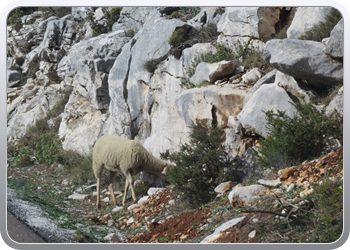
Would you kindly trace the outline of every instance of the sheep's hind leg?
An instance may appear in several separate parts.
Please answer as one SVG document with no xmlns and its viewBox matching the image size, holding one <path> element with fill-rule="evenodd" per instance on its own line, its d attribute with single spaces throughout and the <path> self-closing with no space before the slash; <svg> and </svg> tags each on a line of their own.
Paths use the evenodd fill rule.
<svg viewBox="0 0 350 250">
<path fill-rule="evenodd" d="M 93 168 L 94 174 L 97 180 L 97 200 L 96 205 L 99 210 L 101 207 L 100 194 L 101 178 L 102 173 L 103 169 L 103 165 L 98 165 L 93 164 Z"/>
<path fill-rule="evenodd" d="M 123 198 L 122 205 L 125 206 L 125 203 L 127 195 L 129 184 L 127 177 L 125 183 L 124 197 Z"/>
<path fill-rule="evenodd" d="M 117 204 L 116 200 L 113 189 L 113 185 L 116 175 L 117 177 L 117 172 L 110 171 L 110 178 L 109 182 L 108 189 L 110 193 L 111 198 L 114 205 L 115 207 Z"/>
<path fill-rule="evenodd" d="M 100 193 L 100 186 L 101 178 L 98 177 L 97 180 L 97 200 L 96 205 L 99 210 L 101 208 Z"/>
</svg>

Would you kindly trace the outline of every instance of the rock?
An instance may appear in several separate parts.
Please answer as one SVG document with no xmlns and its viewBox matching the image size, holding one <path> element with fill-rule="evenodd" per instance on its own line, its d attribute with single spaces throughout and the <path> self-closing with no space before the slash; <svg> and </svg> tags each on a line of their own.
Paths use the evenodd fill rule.
<svg viewBox="0 0 350 250">
<path fill-rule="evenodd" d="M 8 122 L 7 125 L 7 135 L 8 141 L 16 140 L 22 137 L 30 127 L 34 126 L 37 120 L 44 118 L 49 111 L 57 104 L 62 100 L 69 90 L 69 88 L 63 88 L 58 84 L 53 84 L 47 87 L 37 86 L 32 90 L 25 88 L 21 89 L 18 97 L 8 104 L 7 115 Z"/>
<path fill-rule="evenodd" d="M 12 70 L 7 70 L 7 87 L 9 88 L 18 87 L 21 82 L 22 77 L 20 73 L 18 71 Z"/>
<path fill-rule="evenodd" d="M 227 124 L 229 116 L 238 114 L 242 108 L 242 103 L 246 94 L 246 92 L 242 90 L 231 88 L 230 86 L 224 85 L 223 87 L 215 86 L 209 86 L 205 88 L 196 88 L 187 90 L 183 92 L 177 97 L 176 104 L 177 110 L 182 118 L 185 120 L 187 127 L 191 128 L 193 124 L 200 124 L 209 127 L 215 122 L 220 128 L 224 128 Z"/>
<path fill-rule="evenodd" d="M 224 223 L 215 230 L 214 233 L 208 236 L 203 240 L 199 243 L 211 243 L 215 242 L 215 238 L 216 240 L 221 234 L 222 233 L 226 230 L 236 225 L 240 222 L 246 217 L 244 215 L 243 217 L 235 218 L 231 220 Z"/>
<path fill-rule="evenodd" d="M 232 61 L 221 61 L 223 62 L 216 63 L 212 63 L 212 64 L 204 62 L 199 63 L 197 67 L 196 68 L 195 74 L 190 78 L 190 82 L 196 85 L 199 85 L 206 81 L 209 82 L 213 83 L 218 80 L 228 77 L 232 76 L 235 72 L 235 66 Z"/>
<path fill-rule="evenodd" d="M 80 153 L 83 155 L 91 155 L 93 147 L 100 134 L 103 127 L 106 115 L 101 112 L 100 110 L 96 110 L 90 102 L 82 96 L 76 93 L 72 93 L 65 107 L 65 109 L 59 129 L 59 137 L 62 141 L 63 149 L 68 150 L 72 150 Z"/>
<path fill-rule="evenodd" d="M 324 45 L 320 42 L 296 40 L 284 39 L 275 39 L 267 42 L 265 48 L 263 55 L 264 60 L 280 71 L 290 76 L 300 79 L 306 80 L 310 86 L 318 88 L 330 87 L 339 84 L 343 83 L 343 68 L 342 64 L 328 57 L 322 52 Z"/>
<path fill-rule="evenodd" d="M 122 210 L 125 208 L 122 206 L 115 206 L 117 207 L 113 208 L 111 212 L 113 213 L 117 213 L 117 212 Z"/>
<path fill-rule="evenodd" d="M 283 73 L 278 71 L 276 74 L 275 84 L 276 82 L 278 86 L 279 86 L 283 88 L 286 92 L 290 94 L 296 98 L 302 103 L 304 102 L 302 101 L 310 102 L 310 100 L 318 98 L 319 96 L 317 92 L 309 87 L 303 82 L 301 80 L 297 80 L 294 78 Z"/>
<path fill-rule="evenodd" d="M 248 93 L 244 100 L 244 106 L 248 101 L 251 97 L 252 97 L 253 93 L 259 89 L 261 85 L 266 84 L 270 84 L 275 82 L 275 78 L 278 71 L 277 70 L 273 70 L 269 72 L 264 76 L 262 77 L 254 84 L 254 86 L 248 90 Z"/>
<path fill-rule="evenodd" d="M 118 231 L 115 233 L 108 234 L 108 235 L 104 237 L 104 239 L 114 243 L 118 243 L 125 242 L 126 238 L 121 232 Z"/>
<path fill-rule="evenodd" d="M 155 195 L 156 194 L 165 190 L 164 188 L 157 188 L 151 187 L 147 192 L 148 195 L 151 196 Z"/>
<path fill-rule="evenodd" d="M 81 20 L 86 19 L 89 14 L 94 12 L 94 8 L 92 7 L 72 7 L 72 16 L 76 19 Z"/>
<path fill-rule="evenodd" d="M 149 196 L 143 196 L 143 197 L 139 199 L 138 204 L 141 204 L 149 199 Z"/>
<path fill-rule="evenodd" d="M 216 193 L 223 193 L 231 189 L 233 186 L 234 185 L 233 182 L 229 181 L 228 182 L 224 182 L 218 185 L 214 190 Z"/>
<path fill-rule="evenodd" d="M 143 182 L 145 182 L 152 186 L 159 186 L 164 187 L 166 186 L 166 182 L 157 176 L 157 175 L 149 173 L 143 172 L 141 172 L 140 175 L 140 180 Z"/>
<path fill-rule="evenodd" d="M 258 231 L 254 230 L 253 231 L 249 233 L 248 237 L 250 238 L 254 238 L 256 236 L 256 232 Z"/>
<path fill-rule="evenodd" d="M 182 58 L 184 66 L 184 70 L 187 71 L 192 65 L 192 64 L 196 58 L 200 57 L 201 54 L 210 53 L 216 53 L 216 47 L 215 47 L 209 43 L 196 43 L 198 44 L 194 44 L 191 48 L 187 48 L 183 50 L 182 54 Z"/>
<path fill-rule="evenodd" d="M 343 119 L 343 105 L 344 100 L 343 91 L 343 85 L 338 91 L 337 95 L 334 97 L 326 108 L 325 115 L 334 119 L 338 120 Z"/>
<path fill-rule="evenodd" d="M 269 132 L 266 126 L 267 122 L 265 116 L 264 111 L 272 110 L 276 112 L 277 110 L 286 111 L 286 114 L 291 117 L 294 115 L 295 109 L 290 102 L 292 102 L 292 100 L 284 90 L 276 84 L 264 84 L 256 91 L 245 105 L 242 110 L 237 116 L 239 121 L 242 125 L 245 130 L 249 130 L 266 138 L 268 136 Z"/>
<path fill-rule="evenodd" d="M 68 195 L 68 199 L 81 200 L 85 200 L 85 198 L 89 195 L 83 194 L 75 193 L 73 194 L 69 196 Z"/>
<path fill-rule="evenodd" d="M 330 13 L 331 9 L 331 7 L 298 7 L 293 20 L 290 26 L 287 31 L 287 37 L 290 39 L 297 39 L 302 35 L 303 35 L 309 30 L 321 22 L 325 21 L 325 19 L 326 15 Z"/>
<path fill-rule="evenodd" d="M 295 188 L 295 184 L 293 183 L 292 183 L 287 187 L 286 192 L 289 192 Z"/>
<path fill-rule="evenodd" d="M 341 19 L 331 32 L 331 35 L 329 41 L 326 46 L 324 52 L 327 55 L 331 56 L 332 58 L 339 59 L 343 59 L 343 54 L 344 34 L 344 19 Z"/>
<path fill-rule="evenodd" d="M 282 174 L 280 177 L 280 181 L 284 181 L 288 179 L 289 177 L 293 175 L 296 170 L 294 166 L 283 170 L 281 170 L 281 174 Z"/>
<path fill-rule="evenodd" d="M 136 222 L 136 219 L 134 217 L 130 217 L 127 221 L 126 223 L 128 226 Z"/>
<path fill-rule="evenodd" d="M 261 74 L 258 68 L 254 68 L 247 73 L 242 76 L 242 82 L 246 84 L 249 84 L 257 82 L 261 77 Z"/>
<path fill-rule="evenodd" d="M 264 193 L 265 193 L 266 189 L 265 187 L 261 185 L 255 184 L 256 185 L 244 186 L 235 186 L 229 194 L 228 198 L 231 205 L 236 203 L 240 204 L 242 203 L 246 205 L 259 199 L 260 195 Z"/>
<path fill-rule="evenodd" d="M 279 186 L 277 185 L 281 184 L 281 181 L 279 179 L 271 180 L 265 180 L 261 179 L 257 181 L 260 183 L 260 184 L 272 187 Z"/>
<path fill-rule="evenodd" d="M 110 100 L 108 87 L 108 75 L 116 59 L 120 53 L 122 48 L 131 38 L 126 37 L 124 33 L 119 31 L 101 35 L 81 42 L 73 46 L 69 51 L 65 59 L 60 62 L 58 66 L 58 74 L 65 82 L 65 84 L 73 85 L 76 92 L 91 102 L 95 109 L 99 110 L 108 109 Z"/>
<path fill-rule="evenodd" d="M 102 199 L 102 202 L 106 202 L 106 203 L 110 201 L 109 198 L 110 197 L 106 197 Z"/>
</svg>

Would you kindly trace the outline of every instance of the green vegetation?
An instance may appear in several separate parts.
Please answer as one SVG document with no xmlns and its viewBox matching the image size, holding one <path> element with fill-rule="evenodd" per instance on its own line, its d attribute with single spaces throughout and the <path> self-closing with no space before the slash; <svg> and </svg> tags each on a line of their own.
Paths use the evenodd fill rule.
<svg viewBox="0 0 350 250">
<path fill-rule="evenodd" d="M 8 23 L 14 30 L 19 31 L 22 27 L 22 23 L 21 18 L 22 16 L 31 14 L 39 8 L 31 7 L 20 7 L 13 10 L 9 13 L 7 21 Z"/>
<path fill-rule="evenodd" d="M 278 169 L 298 164 L 308 159 L 320 156 L 327 143 L 327 138 L 332 137 L 342 140 L 342 124 L 332 120 L 325 116 L 325 107 L 319 112 L 311 102 L 306 104 L 297 103 L 297 104 L 292 103 L 296 110 L 296 114 L 291 118 L 283 111 L 272 112 L 272 110 L 265 112 L 267 121 L 267 126 L 270 131 L 270 135 L 265 139 L 260 140 L 260 145 L 259 149 L 254 151 L 258 164 L 265 168 L 269 168 Z"/>
<path fill-rule="evenodd" d="M 249 43 L 243 45 L 239 40 L 238 43 L 238 48 L 235 52 L 231 49 L 221 44 L 217 44 L 217 48 L 215 53 L 210 52 L 202 54 L 197 57 L 192 61 L 191 65 L 187 71 L 188 79 L 184 81 L 184 84 L 187 84 L 189 88 L 198 87 L 201 86 L 196 86 L 189 81 L 189 80 L 195 73 L 197 67 L 199 63 L 204 62 L 210 63 L 214 63 L 226 60 L 227 61 L 234 61 L 237 66 L 243 66 L 246 68 L 250 68 L 257 67 L 263 72 L 269 70 L 269 67 L 263 59 L 262 57 L 262 53 L 256 49 Z"/>
<path fill-rule="evenodd" d="M 318 242 L 323 243 L 333 242 L 339 239 L 342 234 L 343 228 L 343 181 L 339 179 L 336 179 L 333 181 L 325 177 L 320 185 L 316 184 L 313 185 L 314 191 L 312 195 L 308 198 L 310 204 L 314 204 L 314 208 L 311 209 L 312 215 L 312 219 L 316 227 L 313 238 L 315 238 L 314 242 Z"/>
<path fill-rule="evenodd" d="M 67 176 L 70 176 L 74 182 L 82 184 L 87 180 L 93 178 L 93 174 L 91 170 L 91 157 L 83 156 L 75 152 L 63 150 L 61 142 L 58 137 L 58 128 L 62 118 L 58 116 L 63 112 L 64 107 L 67 102 L 70 93 L 66 93 L 66 96 L 42 119 L 38 120 L 34 126 L 29 128 L 25 135 L 15 143 L 8 143 L 8 153 L 13 159 L 11 165 L 23 167 L 35 164 L 45 164 L 50 165 L 55 163 L 64 165 Z"/>
<path fill-rule="evenodd" d="M 105 6 L 102 10 L 106 18 L 106 25 L 95 23 L 93 13 L 89 13 L 86 19 L 88 20 L 93 31 L 93 32 L 92 36 L 95 37 L 101 34 L 107 33 L 111 31 L 114 23 L 117 22 L 120 17 L 120 12 L 122 11 L 122 7 L 114 7 L 109 10 Z"/>
<path fill-rule="evenodd" d="M 179 28 L 174 31 L 172 35 L 169 39 L 168 42 L 171 46 L 175 47 L 180 45 L 181 43 L 185 42 L 188 38 L 187 34 L 187 30 L 184 28 Z"/>
<path fill-rule="evenodd" d="M 305 33 L 305 34 L 300 36 L 299 39 L 303 40 L 307 40 L 322 41 L 322 39 L 329 37 L 331 32 L 336 24 L 341 20 L 342 16 L 340 12 L 336 9 L 332 8 L 331 12 L 327 15 L 324 22 L 320 22 L 319 24 L 315 26 L 311 29 L 306 32 Z"/>
<path fill-rule="evenodd" d="M 200 7 L 180 7 L 179 9 L 171 13 L 171 18 L 175 18 L 183 20 L 185 22 L 190 19 L 191 19 L 197 15 L 200 11 Z"/>
<path fill-rule="evenodd" d="M 45 19 L 51 16 L 55 16 L 60 17 L 67 16 L 65 15 L 71 14 L 72 7 L 40 7 L 39 10 L 43 12 L 43 18 Z"/>
<path fill-rule="evenodd" d="M 117 22 L 120 17 L 120 12 L 121 12 L 123 8 L 121 7 L 113 7 L 108 13 L 108 11 L 106 12 L 107 18 L 107 32 L 111 31 L 114 23 Z"/>
<path fill-rule="evenodd" d="M 197 125 L 194 127 L 190 137 L 191 138 L 189 143 L 183 144 L 178 152 L 170 153 L 167 151 L 161 154 L 161 158 L 168 160 L 175 163 L 176 167 L 171 169 L 168 174 L 170 183 L 174 185 L 174 189 L 177 193 L 181 194 L 184 201 L 190 207 L 195 208 L 213 199 L 215 196 L 214 188 L 223 180 L 223 172 L 225 168 L 230 168 L 232 164 L 226 151 L 222 143 L 224 139 L 224 132 L 215 126 L 209 129 Z"/>
</svg>

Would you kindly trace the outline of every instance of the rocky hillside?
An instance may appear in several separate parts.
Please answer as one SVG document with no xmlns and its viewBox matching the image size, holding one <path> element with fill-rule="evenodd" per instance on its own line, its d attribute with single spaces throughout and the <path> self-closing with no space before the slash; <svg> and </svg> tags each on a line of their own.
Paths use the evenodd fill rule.
<svg viewBox="0 0 350 250">
<path fill-rule="evenodd" d="M 37 9 L 18 16 L 17 22 L 10 22 L 7 31 L 7 141 L 13 145 L 42 119 L 50 117 L 49 124 L 57 128 L 59 141 L 64 150 L 90 156 L 95 143 L 101 135 L 114 134 L 140 141 L 150 153 L 158 157 L 167 150 L 174 152 L 187 142 L 194 125 L 199 124 L 206 127 L 217 126 L 225 131 L 225 144 L 229 146 L 231 158 L 240 157 L 245 163 L 243 180 L 248 181 L 267 177 L 267 173 L 256 168 L 252 161 L 252 147 L 259 145 L 259 139 L 270 136 L 264 111 L 281 110 L 291 117 L 295 115 L 295 102 L 312 101 L 319 110 L 325 107 L 325 114 L 342 122 L 343 111 L 343 21 L 332 8 L 320 7 L 214 7 L 192 8 L 158 7 L 125 7 L 121 8 L 69 7 L 61 16 L 58 9 Z M 196 227 L 188 228 L 188 237 L 182 231 L 179 237 L 163 238 L 164 242 L 180 241 L 200 235 L 190 231 L 205 232 L 206 223 L 192 219 Z M 133 242 L 152 241 L 166 236 L 159 231 L 150 238 L 140 238 L 127 239 Z M 160 181 L 153 176 L 144 173 L 140 179 L 154 185 Z M 10 149 L 9 160 L 26 149 Z M 215 207 L 201 212 L 200 216 L 211 216 Z M 148 203 L 143 210 L 153 210 L 156 205 Z M 33 164 L 39 157 L 29 157 L 27 163 Z M 159 223 L 152 224 L 151 232 L 156 231 Z M 332 150 L 341 148 L 338 140 Z M 322 32 L 330 25 L 329 34 Z M 241 220 L 248 220 L 251 216 L 245 215 Z M 59 105 L 63 111 L 56 113 Z M 176 231 L 166 235 L 177 235 Z M 232 199 L 224 207 L 233 203 Z M 91 217 L 95 222 L 101 220 Z"/>
</svg>

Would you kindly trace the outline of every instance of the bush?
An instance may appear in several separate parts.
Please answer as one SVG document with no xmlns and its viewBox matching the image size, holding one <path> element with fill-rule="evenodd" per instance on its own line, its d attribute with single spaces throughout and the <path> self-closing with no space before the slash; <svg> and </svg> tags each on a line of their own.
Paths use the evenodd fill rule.
<svg viewBox="0 0 350 250">
<path fill-rule="evenodd" d="M 21 18 L 22 16 L 31 14 L 39 8 L 33 7 L 20 7 L 15 9 L 10 12 L 7 20 L 9 25 L 15 30 L 18 31 L 22 28 L 22 23 Z"/>
<path fill-rule="evenodd" d="M 182 43 L 186 41 L 188 37 L 187 36 L 187 30 L 183 28 L 178 28 L 180 29 L 175 30 L 172 35 L 169 39 L 168 42 L 171 46 L 175 47 L 180 45 Z"/>
<path fill-rule="evenodd" d="M 174 190 L 179 194 L 181 194 L 182 200 L 191 207 L 195 208 L 213 199 L 215 196 L 214 188 L 223 180 L 223 172 L 225 168 L 232 168 L 232 163 L 222 143 L 224 139 L 224 132 L 215 126 L 209 129 L 197 125 L 194 127 L 190 137 L 190 142 L 182 145 L 178 152 L 170 153 L 167 151 L 161 154 L 161 158 L 175 163 L 175 167 L 170 170 L 168 174 L 170 183 L 174 185 Z"/>
<path fill-rule="evenodd" d="M 194 17 L 200 12 L 200 7 L 181 7 L 177 10 L 172 12 L 171 14 L 171 18 L 175 18 L 183 20 L 185 22 L 188 20 L 192 19 Z"/>
<path fill-rule="evenodd" d="M 114 23 L 117 22 L 120 17 L 120 12 L 121 12 L 123 8 L 121 7 L 113 7 L 107 14 L 107 31 L 111 31 Z"/>
<path fill-rule="evenodd" d="M 271 110 L 265 112 L 267 123 L 267 127 L 270 131 L 270 135 L 265 139 L 261 139 L 259 150 L 253 150 L 259 165 L 266 168 L 281 169 L 296 164 L 300 163 L 305 160 L 315 157 L 320 156 L 327 143 L 327 138 L 332 137 L 342 139 L 342 131 L 341 124 L 326 117 L 324 107 L 320 112 L 310 103 L 305 104 L 297 103 L 291 103 L 296 109 L 295 116 L 291 118 L 283 111 L 278 110 L 276 113 Z"/>
<path fill-rule="evenodd" d="M 67 16 L 65 15 L 71 14 L 72 7 L 40 7 L 39 10 L 43 12 L 43 16 L 45 19 L 51 16 L 55 16 L 60 17 Z"/>
</svg>

